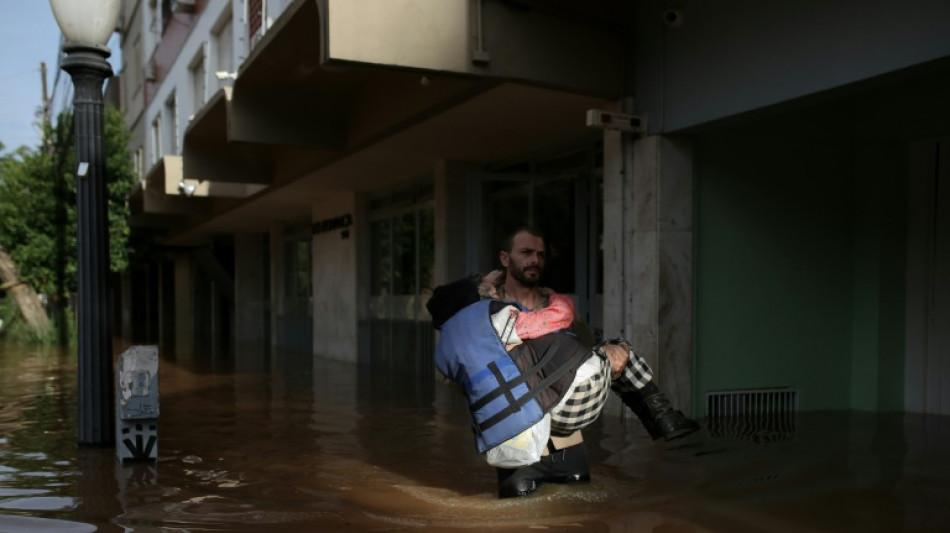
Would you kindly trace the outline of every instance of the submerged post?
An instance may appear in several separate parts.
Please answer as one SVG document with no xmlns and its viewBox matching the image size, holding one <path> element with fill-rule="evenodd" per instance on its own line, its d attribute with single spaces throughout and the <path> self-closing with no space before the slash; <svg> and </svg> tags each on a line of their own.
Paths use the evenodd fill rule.
<svg viewBox="0 0 950 533">
<path fill-rule="evenodd" d="M 117 456 L 120 462 L 131 460 L 157 460 L 158 452 L 159 380 L 158 375 L 159 355 L 157 346 L 132 346 L 120 355 L 117 361 L 115 399 Z"/>
</svg>

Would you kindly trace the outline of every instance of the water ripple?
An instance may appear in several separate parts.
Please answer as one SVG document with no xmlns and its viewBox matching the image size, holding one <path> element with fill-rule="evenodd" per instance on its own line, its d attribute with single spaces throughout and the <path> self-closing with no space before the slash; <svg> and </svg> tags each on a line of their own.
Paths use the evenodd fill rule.
<svg viewBox="0 0 950 533">
<path fill-rule="evenodd" d="M 7 533 L 94 533 L 98 528 L 90 524 L 63 520 L 18 516 L 0 515 L 0 531 Z"/>
<path fill-rule="evenodd" d="M 25 498 L 13 498 L 4 500 L 0 500 L 0 509 L 15 510 L 42 511 L 62 511 L 75 509 L 79 504 L 80 499 L 69 497 L 29 497 Z"/>
<path fill-rule="evenodd" d="M 38 489 L 13 489 L 0 487 L 0 497 L 21 496 L 31 496 L 41 494 L 45 494 L 49 492 L 48 490 Z"/>
</svg>

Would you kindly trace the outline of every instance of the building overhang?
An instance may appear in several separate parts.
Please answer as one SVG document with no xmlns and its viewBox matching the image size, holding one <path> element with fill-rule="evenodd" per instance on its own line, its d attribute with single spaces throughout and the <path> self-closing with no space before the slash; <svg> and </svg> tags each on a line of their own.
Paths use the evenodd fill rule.
<svg viewBox="0 0 950 533">
<path fill-rule="evenodd" d="M 218 92 L 192 120 L 183 138 L 184 178 L 200 185 L 209 181 L 211 197 L 216 183 L 257 184 L 260 188 L 243 200 L 214 204 L 215 211 L 196 220 L 170 240 L 172 244 L 191 245 L 215 233 L 261 230 L 260 220 L 280 220 L 292 216 L 308 216 L 314 202 L 343 190 L 367 191 L 430 173 L 438 160 L 458 159 L 476 164 L 508 160 L 585 138 L 597 138 L 584 124 L 585 111 L 619 98 L 622 56 L 617 33 L 528 9 L 514 10 L 497 2 L 482 13 L 485 26 L 496 30 L 484 43 L 491 51 L 490 62 L 473 61 L 469 31 L 450 32 L 437 38 L 462 40 L 453 44 L 455 66 L 405 52 L 398 61 L 385 53 L 385 39 L 393 39 L 393 48 L 411 51 L 412 44 L 397 41 L 411 35 L 422 38 L 408 15 L 397 11 L 411 5 L 450 10 L 455 26 L 471 28 L 473 14 L 469 0 L 295 0 L 265 33 L 242 65 L 231 89 Z M 353 49 L 345 34 L 348 23 L 351 31 L 376 43 L 377 55 Z M 386 11 L 371 18 L 391 22 L 389 29 L 367 28 L 358 11 L 370 7 Z M 498 30 L 528 27 L 522 34 L 503 38 Z M 584 38 L 580 45 L 564 36 L 565 31 Z"/>
<path fill-rule="evenodd" d="M 474 2 L 463 0 L 295 0 L 265 33 L 237 73 L 232 97 L 227 99 L 227 140 L 232 143 L 242 142 L 290 146 L 320 151 L 329 156 L 369 140 L 415 116 L 419 112 L 471 90 L 513 81 L 523 84 L 612 100 L 619 98 L 622 91 L 623 53 L 619 29 L 524 7 L 515 9 L 503 2 Z M 480 44 L 473 44 L 472 33 L 478 34 Z"/>
<path fill-rule="evenodd" d="M 215 185 L 214 195 L 239 197 L 248 195 L 242 184 L 266 185 L 271 182 L 272 172 L 273 148 L 251 143 L 233 142 L 227 136 L 231 101 L 231 88 L 223 88 L 216 93 L 192 119 L 183 136 L 183 175 L 204 188 L 206 193 L 211 193 L 211 184 Z"/>
<path fill-rule="evenodd" d="M 582 3 L 545 0 L 316 0 L 320 13 L 321 63 L 326 66 L 367 65 L 393 67 L 510 81 L 612 99 L 621 97 L 623 65 L 622 21 L 609 19 L 618 3 L 607 0 L 589 0 Z"/>
<path fill-rule="evenodd" d="M 454 160 L 477 164 L 518 160 L 526 156 L 542 154 L 554 148 L 588 146 L 601 137 L 601 133 L 585 126 L 586 110 L 603 105 L 602 99 L 510 83 L 498 85 L 373 142 L 347 151 L 331 161 L 321 163 L 307 170 L 302 164 L 295 165 L 302 170 L 296 177 L 271 186 L 254 197 L 208 216 L 171 236 L 166 244 L 192 246 L 220 233 L 266 231 L 269 226 L 261 221 L 273 221 L 310 216 L 313 205 L 343 191 L 369 192 L 432 173 L 440 161 Z"/>
<path fill-rule="evenodd" d="M 182 158 L 178 156 L 164 156 L 155 163 L 144 178 L 129 196 L 130 215 L 129 222 L 133 228 L 155 230 L 161 233 L 171 233 L 187 227 L 189 216 L 211 212 L 212 206 L 210 199 L 203 195 L 189 196 L 177 186 L 182 182 Z"/>
</svg>

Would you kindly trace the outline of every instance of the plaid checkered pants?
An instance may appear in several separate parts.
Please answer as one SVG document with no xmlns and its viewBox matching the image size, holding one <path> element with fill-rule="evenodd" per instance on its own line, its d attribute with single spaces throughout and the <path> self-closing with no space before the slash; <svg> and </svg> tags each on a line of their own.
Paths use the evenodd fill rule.
<svg viewBox="0 0 950 533">
<path fill-rule="evenodd" d="M 604 349 L 605 344 L 619 344 L 626 341 L 616 339 L 595 345 L 591 351 L 591 357 L 597 357 L 599 362 L 599 371 L 575 385 L 569 393 L 566 400 L 551 412 L 551 432 L 555 435 L 567 435 L 588 425 L 597 419 L 606 402 L 608 391 L 612 388 L 619 394 L 640 389 L 653 379 L 653 373 L 646 361 L 634 352 L 632 348 L 628 351 L 628 359 L 620 376 L 611 383 L 611 368 Z"/>
</svg>

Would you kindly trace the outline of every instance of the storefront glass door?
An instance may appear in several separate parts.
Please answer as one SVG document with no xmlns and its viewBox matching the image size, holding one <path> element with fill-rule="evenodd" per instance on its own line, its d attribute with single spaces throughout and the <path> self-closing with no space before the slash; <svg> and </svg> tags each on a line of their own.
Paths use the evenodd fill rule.
<svg viewBox="0 0 950 533">
<path fill-rule="evenodd" d="M 498 256 L 501 241 L 507 233 L 526 223 L 544 232 L 547 245 L 547 264 L 543 285 L 572 296 L 575 301 L 577 315 L 599 331 L 602 324 L 601 298 L 602 290 L 601 216 L 599 207 L 602 202 L 602 180 L 587 172 L 555 174 L 511 173 L 478 174 L 470 178 L 468 193 L 469 211 L 468 229 L 469 241 L 467 261 L 468 270 L 472 272 L 486 272 L 499 267 Z"/>
</svg>

